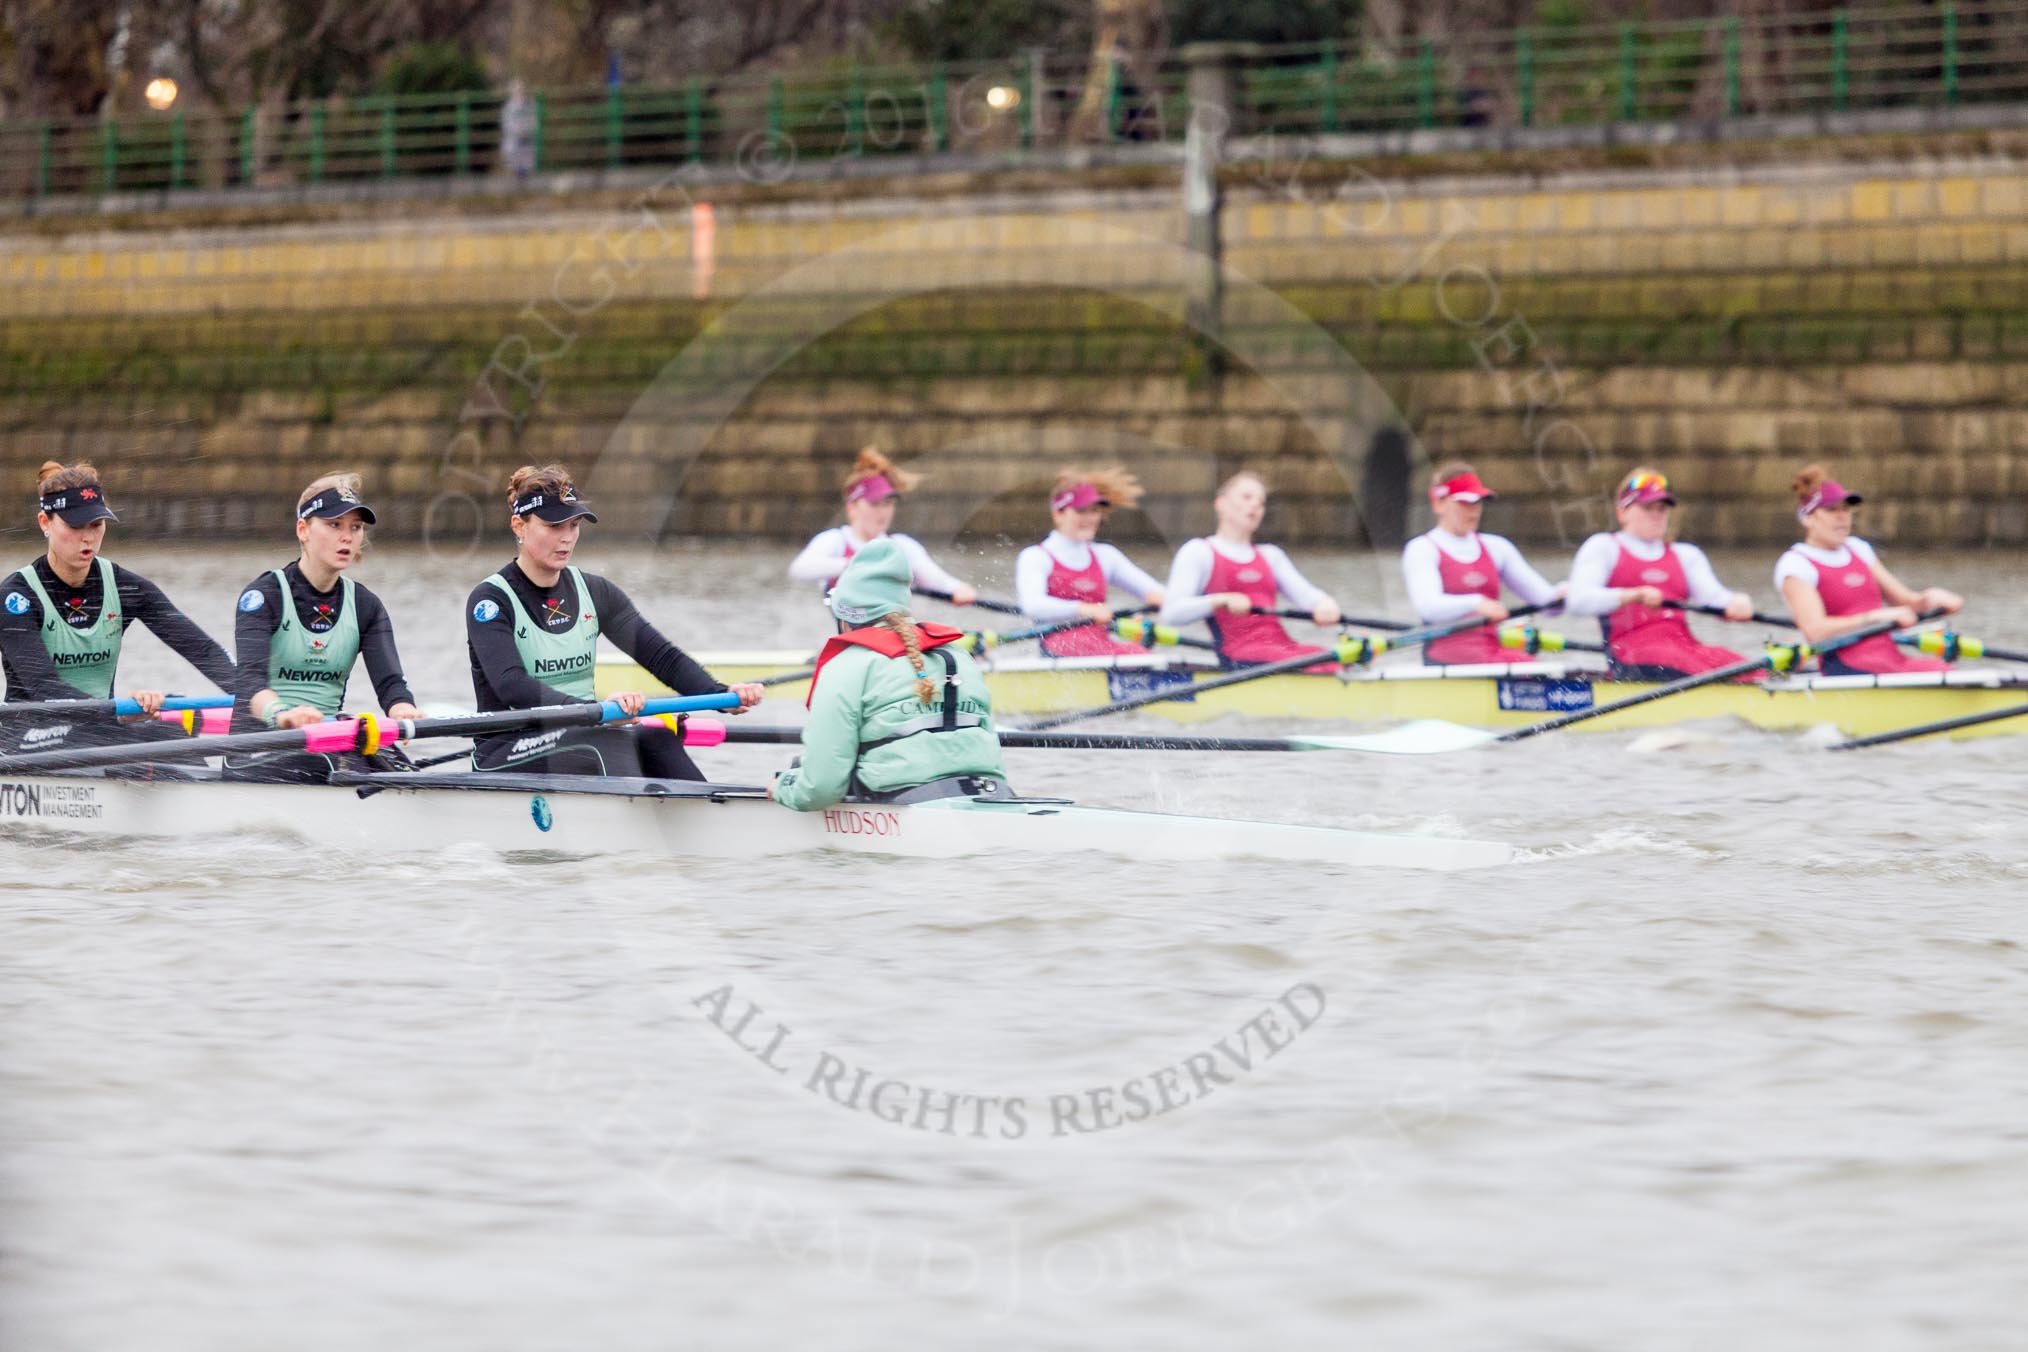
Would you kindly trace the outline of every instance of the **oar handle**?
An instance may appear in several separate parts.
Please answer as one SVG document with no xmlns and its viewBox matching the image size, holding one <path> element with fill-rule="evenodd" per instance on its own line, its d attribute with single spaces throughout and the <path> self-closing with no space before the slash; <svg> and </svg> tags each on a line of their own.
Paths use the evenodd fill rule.
<svg viewBox="0 0 2028 1352">
<path fill-rule="evenodd" d="M 1662 608 L 1702 614 L 1722 619 L 1730 619 L 1723 607 L 1703 605 L 1665 600 Z M 1754 611 L 1743 622 L 1793 628 L 1795 623 L 1792 618 Z"/>
<path fill-rule="evenodd" d="M 0 757 L 0 773 L 205 759 L 210 756 L 280 751 L 302 751 L 325 754 L 361 751 L 370 754 L 388 743 L 434 737 L 463 737 L 528 728 L 589 726 L 631 718 L 613 701 L 412 720 L 385 720 L 369 717 L 329 720 L 301 728 L 175 742 L 145 742 L 29 753 Z M 669 697 L 645 701 L 640 717 L 739 707 L 739 695 L 728 691 L 706 695 Z"/>
<path fill-rule="evenodd" d="M 131 698 L 124 697 L 115 699 L 91 699 L 24 701 L 0 704 L 0 718 L 29 717 L 45 715 L 74 716 L 95 714 L 122 717 L 139 716 L 144 712 L 140 704 Z M 234 702 L 231 695 L 208 696 L 168 696 L 159 707 L 166 712 L 230 708 Z"/>
<path fill-rule="evenodd" d="M 1347 626 L 1377 630 L 1385 632 L 1406 632 L 1416 627 L 1414 623 L 1374 617 L 1343 615 L 1330 627 Z M 1253 612 L 1257 614 L 1266 614 L 1277 618 L 1317 624 L 1311 612 L 1293 608 L 1282 608 L 1273 610 Z"/>
<path fill-rule="evenodd" d="M 983 597 L 974 599 L 971 605 L 982 610 L 1018 615 L 1023 613 L 1018 604 Z M 950 592 L 925 588 L 914 588 L 913 594 L 948 603 L 957 604 Z"/>
</svg>

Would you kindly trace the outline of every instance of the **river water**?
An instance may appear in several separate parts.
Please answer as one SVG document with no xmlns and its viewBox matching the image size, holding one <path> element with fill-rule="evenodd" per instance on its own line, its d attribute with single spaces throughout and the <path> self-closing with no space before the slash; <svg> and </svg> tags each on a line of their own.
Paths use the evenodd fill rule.
<svg viewBox="0 0 2028 1352">
<path fill-rule="evenodd" d="M 308 821 L 254 839 L 95 843 L 14 833 L 0 847 L 0 1348 L 56 1350 L 1057 1347 L 1355 1346 L 1510 1349 L 2018 1347 L 2028 1243 L 2028 859 L 2017 745 L 2006 737 L 1829 756 L 1814 739 L 1721 726 L 1673 750 L 1575 733 L 1427 761 L 1010 752 L 1019 785 L 1103 803 L 1510 839 L 1529 853 L 1497 874 L 1339 876 L 1254 860 L 1184 871 L 1122 853 L 917 863 L 802 855 L 732 864 L 629 854 L 591 862 L 499 857 L 415 827 L 368 858 L 320 847 Z M 588 551 L 688 648 L 766 647 L 814 640 L 815 602 L 776 584 L 784 550 Z M 469 705 L 458 602 L 496 558 L 454 560 L 388 547 L 358 573 L 390 603 L 421 700 Z M 237 548 L 205 554 L 114 550 L 221 635 L 243 582 L 287 556 Z M 2018 556 L 1900 554 L 1897 570 L 1974 596 L 1973 633 L 2028 639 Z M 1389 561 L 1350 553 L 1303 560 L 1352 607 L 1402 612 Z M 137 630 L 123 677 L 189 688 L 189 673 Z M 784 748 L 702 752 L 716 778 L 757 781 Z M 1767 605 L 1771 556 L 1717 559 Z M 1004 595 L 1008 557 L 962 561 Z"/>
</svg>

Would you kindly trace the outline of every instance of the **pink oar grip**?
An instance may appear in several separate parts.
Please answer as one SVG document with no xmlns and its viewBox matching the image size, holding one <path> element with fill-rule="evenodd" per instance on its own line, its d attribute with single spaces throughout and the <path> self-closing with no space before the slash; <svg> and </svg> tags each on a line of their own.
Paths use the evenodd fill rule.
<svg viewBox="0 0 2028 1352">
<path fill-rule="evenodd" d="M 718 745 L 726 741 L 727 727 L 721 719 L 690 715 L 686 721 L 684 743 L 686 747 L 709 747 Z"/>
<path fill-rule="evenodd" d="M 180 711 L 164 711 L 155 715 L 159 721 L 182 728 L 193 735 L 223 735 L 229 730 L 232 713 L 231 707 Z"/>
<path fill-rule="evenodd" d="M 685 747 L 708 747 L 722 744 L 726 739 L 726 726 L 721 720 L 695 715 L 660 714 L 644 716 L 637 721 L 643 724 L 656 724 L 673 731 L 678 731 L 680 717 Z"/>
<path fill-rule="evenodd" d="M 347 719 L 317 723 L 304 729 L 304 751 L 313 754 L 336 754 L 353 751 L 358 741 L 360 726 L 358 720 Z"/>
</svg>

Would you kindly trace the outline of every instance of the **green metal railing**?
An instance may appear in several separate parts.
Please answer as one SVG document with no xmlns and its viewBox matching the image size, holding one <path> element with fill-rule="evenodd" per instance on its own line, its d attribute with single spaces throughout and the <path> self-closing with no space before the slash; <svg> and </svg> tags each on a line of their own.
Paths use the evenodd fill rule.
<svg viewBox="0 0 2028 1352">
<path fill-rule="evenodd" d="M 513 109 L 496 93 L 339 99 L 287 106 L 0 123 L 0 195 L 21 198 L 602 170 L 704 163 L 737 165 L 765 178 L 799 162 L 956 151 L 973 153 L 1109 141 L 1180 141 L 1187 125 L 1186 70 L 1179 57 L 1091 69 L 1084 53 L 907 67 L 847 66 L 811 76 L 745 75 L 666 86 L 539 91 Z M 1774 17 L 1588 26 L 1539 26 L 1448 41 L 1267 48 L 1240 70 L 1236 134 L 1302 134 L 1490 126 L 1557 127 L 2028 102 L 2028 0 L 1945 0 Z"/>
</svg>

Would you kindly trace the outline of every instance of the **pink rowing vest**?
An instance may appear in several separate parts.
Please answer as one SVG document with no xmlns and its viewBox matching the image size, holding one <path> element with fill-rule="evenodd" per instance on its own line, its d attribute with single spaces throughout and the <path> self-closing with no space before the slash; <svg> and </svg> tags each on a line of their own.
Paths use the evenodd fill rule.
<svg viewBox="0 0 2028 1352">
<path fill-rule="evenodd" d="M 1907 655 L 1887 633 L 1870 637 L 1826 655 L 1820 662 L 1825 674 L 1876 674 L 1947 671 L 1950 665 L 1939 658 Z M 1847 548 L 1848 563 L 1831 567 L 1810 559 L 1817 576 L 1816 586 L 1828 616 L 1856 615 L 1882 607 L 1885 600 L 1870 569 L 1857 553 Z"/>
<path fill-rule="evenodd" d="M 1433 641 L 1424 645 L 1424 660 L 1431 664 L 1515 663 L 1530 660 L 1527 654 L 1500 646 L 1496 626 L 1487 626 Z M 1459 562 L 1441 548 L 1437 550 L 1440 575 L 1445 593 L 1453 595 L 1480 595 L 1498 601 L 1502 584 L 1489 549 L 1481 538 L 1474 535 L 1479 551 L 1478 559 L 1471 562 Z"/>
<path fill-rule="evenodd" d="M 1295 642 L 1275 615 L 1259 613 L 1237 616 L 1215 611 L 1206 619 L 1223 659 L 1232 664 L 1269 663 L 1307 655 L 1325 656 L 1325 649 Z M 1236 564 L 1206 540 L 1213 562 L 1206 593 L 1243 593 L 1258 613 L 1273 610 L 1280 593 L 1272 570 L 1256 548 L 1251 560 Z M 1335 663 L 1322 663 L 1316 670 L 1330 674 L 1338 669 Z"/>
<path fill-rule="evenodd" d="M 1042 649 L 1051 656 L 1070 657 L 1108 656 L 1143 653 L 1146 649 L 1118 641 L 1097 624 L 1089 624 L 1043 636 L 1041 642 Z M 1050 554 L 1051 568 L 1046 590 L 1050 597 L 1081 603 L 1090 602 L 1105 603 L 1109 590 L 1102 566 L 1093 548 L 1087 567 L 1081 570 L 1070 569 Z"/>
<path fill-rule="evenodd" d="M 1657 669 L 1676 677 L 1717 669 L 1743 660 L 1742 655 L 1729 649 L 1701 643 L 1693 635 L 1682 611 L 1627 605 L 1599 620 L 1613 661 L 1624 666 Z M 1673 544 L 1666 547 L 1660 560 L 1641 560 L 1620 542 L 1617 562 L 1607 581 L 1612 588 L 1657 587 L 1668 601 L 1688 602 L 1689 590 L 1685 570 Z"/>
</svg>

